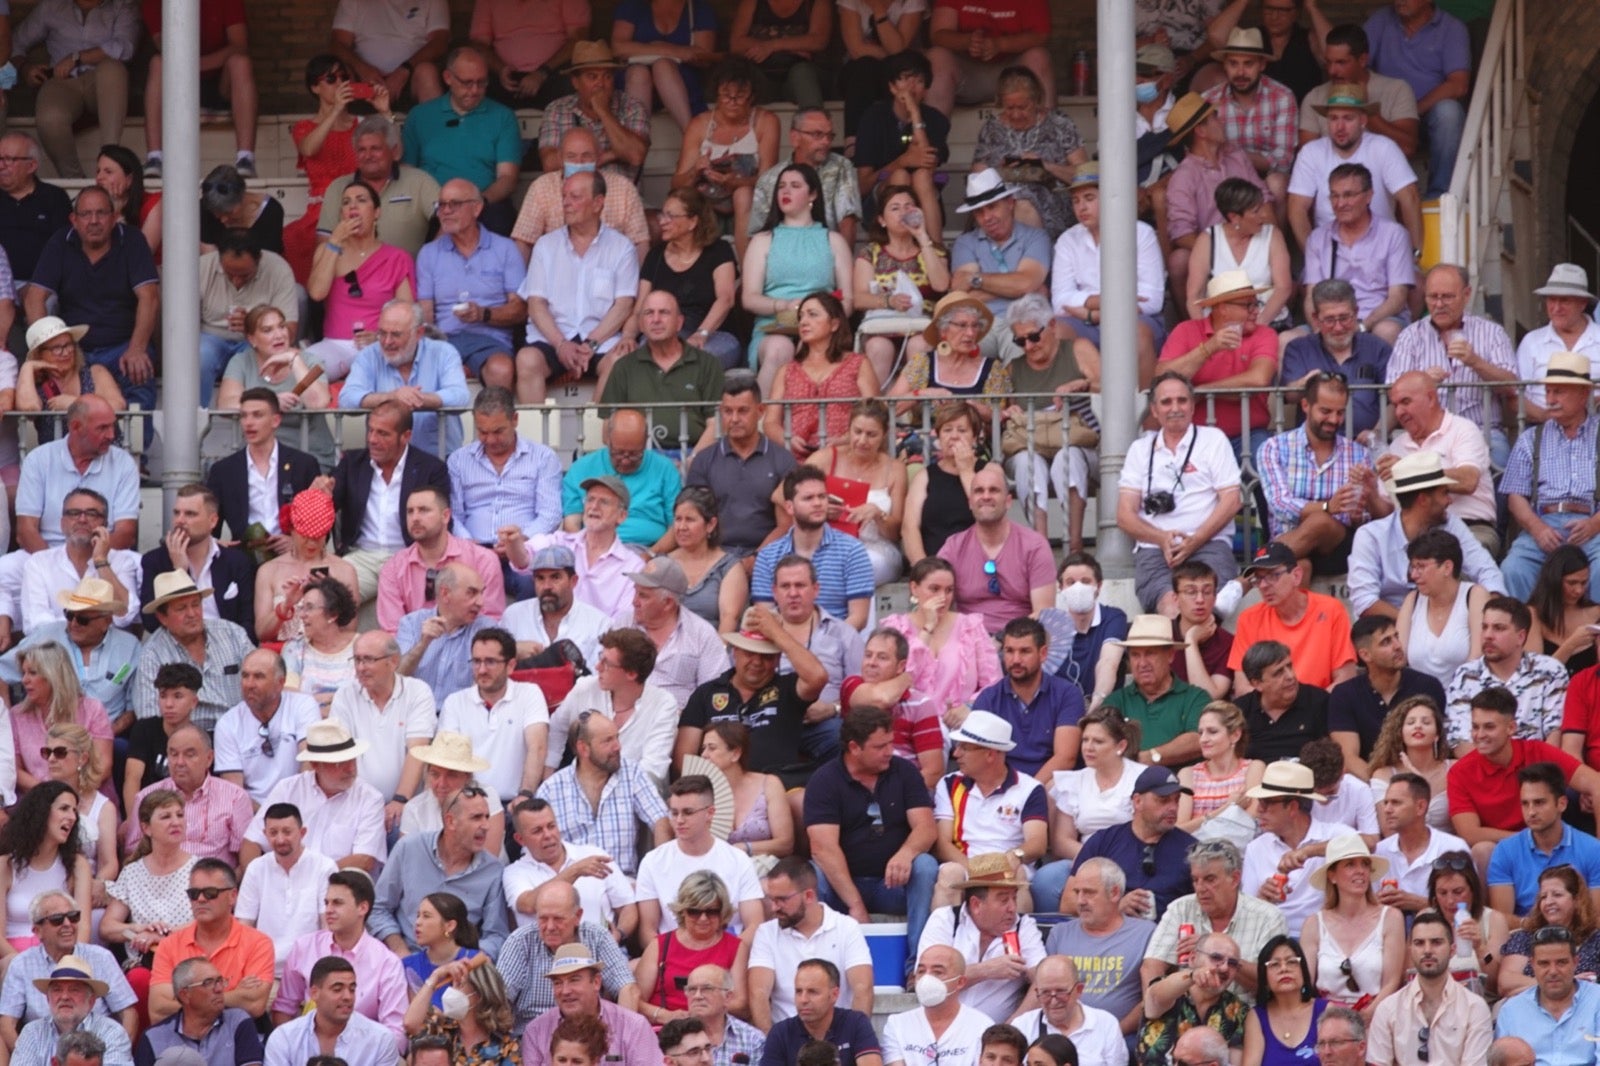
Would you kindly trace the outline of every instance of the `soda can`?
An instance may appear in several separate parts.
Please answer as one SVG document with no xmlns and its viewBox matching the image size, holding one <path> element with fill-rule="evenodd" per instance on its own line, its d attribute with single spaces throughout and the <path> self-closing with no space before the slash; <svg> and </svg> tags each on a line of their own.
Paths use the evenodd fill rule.
<svg viewBox="0 0 1600 1066">
<path fill-rule="evenodd" d="M 1383 889 L 1387 890 L 1391 889 L 1398 890 L 1398 883 L 1397 879 L 1391 878 L 1386 878 L 1381 881 L 1380 886 Z"/>
<path fill-rule="evenodd" d="M 1072 67 L 1072 74 L 1074 95 L 1082 97 L 1089 95 L 1090 77 L 1090 62 L 1088 50 L 1080 49 L 1075 52 Z"/>
<path fill-rule="evenodd" d="M 1003 934 L 1003 942 L 1006 954 L 1014 956 L 1021 956 L 1020 943 L 1020 939 L 1017 930 L 1010 930 Z"/>
<path fill-rule="evenodd" d="M 1179 926 L 1178 935 L 1179 941 L 1194 935 L 1195 931 L 1195 927 L 1189 923 L 1184 923 Z M 1185 966 L 1189 965 L 1192 957 L 1192 953 L 1187 952 L 1178 958 L 1179 965 Z"/>
<path fill-rule="evenodd" d="M 1278 873 L 1273 876 L 1272 880 L 1277 884 L 1282 892 L 1287 895 L 1287 886 L 1289 878 L 1288 874 L 1282 873 Z"/>
</svg>

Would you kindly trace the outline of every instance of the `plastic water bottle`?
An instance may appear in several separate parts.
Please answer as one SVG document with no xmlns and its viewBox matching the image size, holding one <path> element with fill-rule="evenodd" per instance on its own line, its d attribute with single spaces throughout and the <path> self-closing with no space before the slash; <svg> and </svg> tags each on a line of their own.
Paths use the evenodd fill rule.
<svg viewBox="0 0 1600 1066">
<path fill-rule="evenodd" d="M 902 215 L 902 220 L 907 227 L 914 231 L 921 228 L 924 223 L 924 216 L 920 209 L 916 208 L 910 208 Z"/>
<path fill-rule="evenodd" d="M 1467 901 L 1458 901 L 1455 908 L 1454 923 L 1456 933 L 1455 948 L 1455 955 L 1464 959 L 1472 959 L 1473 948 L 1461 937 L 1460 931 L 1463 925 L 1472 919 Z"/>
</svg>

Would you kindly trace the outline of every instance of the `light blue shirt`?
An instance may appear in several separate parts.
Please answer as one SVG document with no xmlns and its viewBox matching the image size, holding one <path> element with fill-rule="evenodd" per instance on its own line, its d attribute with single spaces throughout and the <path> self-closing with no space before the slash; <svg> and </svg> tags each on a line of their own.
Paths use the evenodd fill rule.
<svg viewBox="0 0 1600 1066">
<path fill-rule="evenodd" d="M 464 324 L 457 319 L 452 309 L 457 302 L 473 302 L 487 309 L 507 303 L 507 294 L 516 292 L 525 275 L 526 269 L 517 246 L 509 239 L 491 232 L 479 224 L 477 246 L 469 257 L 463 257 L 450 236 L 442 235 L 422 248 L 417 255 L 418 300 L 434 301 L 434 318 L 440 330 L 450 337 L 460 332 L 489 336 L 508 347 L 512 344 L 509 329 L 480 324 Z"/>
<path fill-rule="evenodd" d="M 1550 852 L 1540 851 L 1533 839 L 1531 830 L 1525 829 L 1498 842 L 1493 849 L 1487 872 L 1488 886 L 1511 885 L 1515 892 L 1515 912 L 1519 915 L 1528 913 L 1536 903 L 1539 879 L 1546 869 L 1564 864 L 1573 866 L 1583 877 L 1586 884 L 1595 884 L 1600 878 L 1600 841 L 1585 833 L 1578 833 L 1569 825 L 1563 824 L 1561 838 Z"/>
<path fill-rule="evenodd" d="M 1560 1018 L 1554 1018 L 1538 999 L 1540 988 L 1536 985 L 1503 1001 L 1496 1021 L 1495 1037 L 1518 1036 L 1532 1045 L 1539 1066 L 1595 1066 L 1597 1045 L 1587 1038 L 1600 1032 L 1600 986 L 1580 979 L 1572 1004 Z"/>
<path fill-rule="evenodd" d="M 448 343 L 424 337 L 419 341 L 409 376 L 405 377 L 385 360 L 380 343 L 374 343 L 358 353 L 345 381 L 339 400 L 340 409 L 360 409 L 364 398 L 370 393 L 391 391 L 405 385 L 415 385 L 425 393 L 438 395 L 444 407 L 465 407 L 471 402 L 460 355 Z M 462 430 L 459 415 L 418 410 L 413 413 L 412 445 L 430 452 L 443 460 L 462 443 Z M 133 489 L 137 491 L 137 477 Z"/>
<path fill-rule="evenodd" d="M 17 1066 L 52 1066 L 60 1035 L 53 1019 L 47 1015 L 27 1023 L 22 1029 L 10 1060 Z M 78 1026 L 77 1030 L 91 1033 L 101 1039 L 106 1047 L 102 1061 L 103 1066 L 133 1066 L 131 1041 L 121 1024 L 107 1015 L 90 1013 Z"/>
<path fill-rule="evenodd" d="M 495 626 L 495 622 L 481 615 L 472 622 L 434 640 L 422 654 L 413 676 L 429 685 L 433 691 L 436 703 L 441 703 L 451 694 L 475 684 L 470 662 L 472 637 L 481 630 Z M 437 608 L 425 608 L 403 615 L 396 630 L 396 638 L 403 656 L 420 641 L 422 623 L 437 613 Z"/>
<path fill-rule="evenodd" d="M 47 641 L 53 641 L 69 650 L 69 659 L 77 670 L 80 684 L 85 694 L 100 701 L 113 723 L 121 714 L 133 710 L 129 698 L 129 687 L 136 674 L 141 648 L 139 639 L 126 631 L 112 628 L 101 643 L 91 651 L 87 665 L 67 636 L 67 622 L 53 622 L 29 632 L 23 641 L 0 659 L 0 680 L 12 685 L 20 683 L 21 677 L 18 656 L 29 648 Z"/>
<path fill-rule="evenodd" d="M 975 264 L 980 275 L 1016 272 L 1024 260 L 1032 259 L 1048 271 L 1054 261 L 1051 244 L 1046 231 L 1017 221 L 1011 236 L 1005 243 L 997 245 L 978 227 L 959 236 L 953 247 L 950 268 L 952 273 L 967 264 Z M 993 296 L 985 302 L 997 317 L 1010 305 L 1010 300 Z"/>
<path fill-rule="evenodd" d="M 626 518 L 618 528 L 617 535 L 624 543 L 649 546 L 658 542 L 671 526 L 674 501 L 682 486 L 677 467 L 657 451 L 647 448 L 639 468 L 631 474 L 620 474 L 612 464 L 609 449 L 597 449 L 574 461 L 564 477 L 562 485 L 562 509 L 564 515 L 579 515 L 582 511 L 584 494 L 580 486 L 586 480 L 601 476 L 619 477 L 630 492 L 631 499 Z"/>
<path fill-rule="evenodd" d="M 334 1053 L 349 1066 L 395 1066 L 398 1056 L 395 1034 L 387 1028 L 358 1013 L 352 1013 L 345 1027 L 336 1040 Z M 314 1029 L 316 1014 L 313 1010 L 277 1027 L 266 1041 L 263 1066 L 303 1066 L 309 1058 L 322 1054 Z"/>
<path fill-rule="evenodd" d="M 561 462 L 552 450 L 543 444 L 519 437 L 514 451 L 501 470 L 496 469 L 477 440 L 451 452 L 447 462 L 451 491 L 452 529 L 455 534 L 482 544 L 494 544 L 501 526 L 517 525 L 527 538 L 556 531 L 560 526 Z"/>
<path fill-rule="evenodd" d="M 67 439 L 63 438 L 35 447 L 25 458 L 21 466 L 16 498 L 16 515 L 38 518 L 41 535 L 49 547 L 59 547 L 65 540 L 60 523 L 61 505 L 68 493 L 78 488 L 89 488 L 101 494 L 109 503 L 108 529 L 123 520 L 138 520 L 140 511 L 138 464 L 125 449 L 112 444 L 105 455 L 95 458 L 81 474 L 69 453 Z"/>
</svg>

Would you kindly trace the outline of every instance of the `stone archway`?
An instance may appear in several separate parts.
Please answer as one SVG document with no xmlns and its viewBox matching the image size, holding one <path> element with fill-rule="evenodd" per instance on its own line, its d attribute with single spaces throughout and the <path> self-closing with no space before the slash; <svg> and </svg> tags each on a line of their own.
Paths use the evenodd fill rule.
<svg viewBox="0 0 1600 1066">
<path fill-rule="evenodd" d="M 1533 272 L 1542 276 L 1550 264 L 1566 256 L 1567 188 L 1592 187 L 1594 172 L 1583 175 L 1584 181 L 1569 180 L 1574 163 L 1599 158 L 1591 145 L 1578 146 L 1580 133 L 1600 143 L 1600 119 L 1588 121 L 1592 109 L 1597 109 L 1597 92 L 1600 88 L 1600 3 L 1568 3 L 1563 0 L 1528 0 L 1526 15 L 1527 34 L 1528 86 L 1537 100 L 1532 117 L 1533 141 L 1531 156 L 1540 223 L 1530 242 L 1520 242 L 1519 253 L 1534 255 Z"/>
</svg>

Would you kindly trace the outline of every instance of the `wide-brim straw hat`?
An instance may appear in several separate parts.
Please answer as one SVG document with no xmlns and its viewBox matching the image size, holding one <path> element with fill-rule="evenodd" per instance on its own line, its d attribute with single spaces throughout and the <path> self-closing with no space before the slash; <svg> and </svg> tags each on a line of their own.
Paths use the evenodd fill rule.
<svg viewBox="0 0 1600 1066">
<path fill-rule="evenodd" d="M 994 315 L 987 303 L 969 292 L 951 292 L 940 298 L 935 306 L 929 323 L 923 332 L 923 339 L 932 346 L 940 343 L 939 322 L 945 313 L 960 308 L 969 308 L 979 315 L 981 320 L 981 334 L 985 336 L 989 333 L 993 325 Z"/>
<path fill-rule="evenodd" d="M 1176 100 L 1168 114 L 1169 143 L 1177 145 L 1214 111 L 1214 106 L 1199 93 L 1191 92 Z"/>
<path fill-rule="evenodd" d="M 1257 296 L 1270 290 L 1270 286 L 1256 286 L 1252 284 L 1247 273 L 1242 270 L 1227 270 L 1213 276 L 1207 281 L 1206 296 L 1197 302 L 1198 306 L 1208 308 L 1222 303 L 1231 302 L 1245 296 Z"/>
<path fill-rule="evenodd" d="M 1018 888 L 1027 887 L 1027 882 L 1013 876 L 1010 856 L 1001 852 L 975 855 L 968 858 L 967 878 L 959 885 L 959 889 L 1007 887 Z"/>
<path fill-rule="evenodd" d="M 473 774 L 488 770 L 491 764 L 474 753 L 470 739 L 463 734 L 452 731 L 439 731 L 429 744 L 412 749 L 410 753 L 424 764 L 437 766 L 444 769 Z"/>
<path fill-rule="evenodd" d="M 614 57 L 608 42 L 601 40 L 596 41 L 579 41 L 575 45 L 568 65 L 561 72 L 568 75 L 586 69 L 620 69 L 626 65 Z"/>
<path fill-rule="evenodd" d="M 154 599 L 142 606 L 142 613 L 152 614 L 172 601 L 194 595 L 198 595 L 202 598 L 212 595 L 213 589 L 197 587 L 188 573 L 184 571 L 170 571 L 156 576 L 153 582 Z"/>
<path fill-rule="evenodd" d="M 305 749 L 296 755 L 296 761 L 303 763 L 341 763 L 357 758 L 369 750 L 370 745 L 366 740 L 353 738 L 345 725 L 337 719 L 327 719 L 310 724 L 307 730 Z"/>
<path fill-rule="evenodd" d="M 1388 483 L 1391 493 L 1396 494 L 1414 492 L 1440 486 L 1453 486 L 1459 483 L 1445 473 L 1441 459 L 1437 453 L 1430 451 L 1419 451 L 1398 459 L 1390 469 Z"/>
<path fill-rule="evenodd" d="M 1130 625 L 1126 637 L 1107 641 L 1113 646 L 1124 648 L 1148 648 L 1181 646 L 1182 642 L 1172 638 L 1172 621 L 1160 614 L 1144 614 L 1136 617 Z"/>
<path fill-rule="evenodd" d="M 1313 105 L 1313 110 L 1326 117 L 1331 110 L 1339 109 L 1364 111 L 1370 113 L 1376 113 L 1379 109 L 1379 103 L 1368 100 L 1364 86 L 1352 83 L 1336 83 L 1330 86 L 1328 96 L 1324 103 Z"/>
<path fill-rule="evenodd" d="M 1244 794 L 1249 798 L 1255 799 L 1274 798 L 1303 798 L 1325 804 L 1329 799 L 1316 791 L 1313 772 L 1309 767 L 1297 762 L 1281 760 L 1269 764 L 1265 770 L 1260 784 Z"/>
<path fill-rule="evenodd" d="M 1372 863 L 1371 874 L 1374 879 L 1380 879 L 1390 868 L 1389 860 L 1380 856 L 1374 856 L 1360 835 L 1352 833 L 1339 836 L 1330 841 L 1325 852 L 1325 863 L 1308 874 L 1308 882 L 1319 891 L 1325 889 L 1329 871 L 1339 862 L 1354 859 L 1367 859 Z"/>
</svg>

